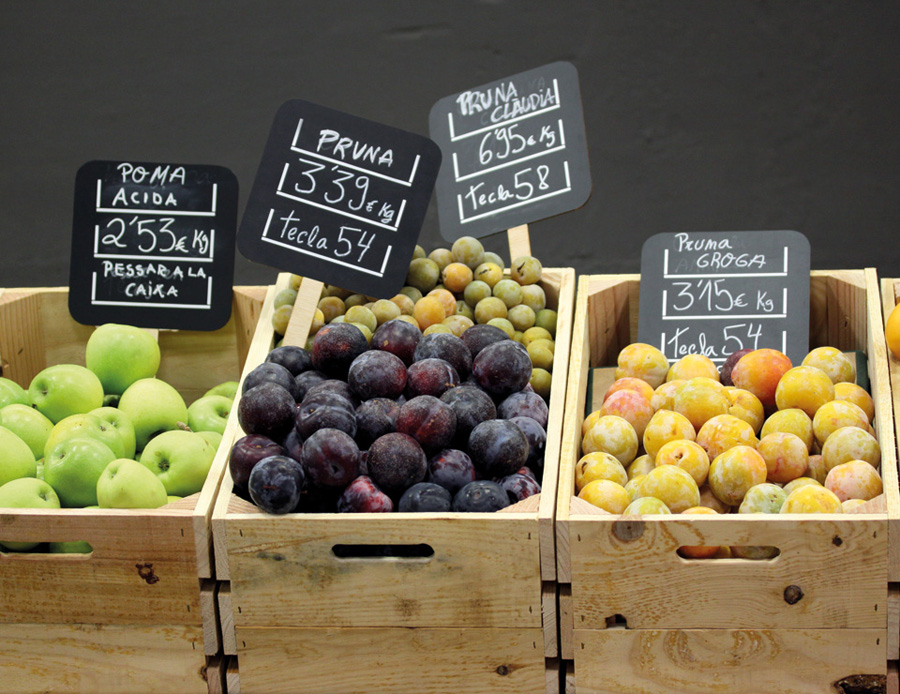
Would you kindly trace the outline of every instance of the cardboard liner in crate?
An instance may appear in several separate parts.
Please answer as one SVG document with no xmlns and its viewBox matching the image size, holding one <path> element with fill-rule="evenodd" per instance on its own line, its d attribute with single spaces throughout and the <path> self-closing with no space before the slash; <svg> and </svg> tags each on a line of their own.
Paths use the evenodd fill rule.
<svg viewBox="0 0 900 694">
<path fill-rule="evenodd" d="M 605 513 L 574 496 L 574 471 L 581 454 L 581 427 L 595 390 L 588 387 L 592 373 L 602 379 L 604 367 L 614 367 L 619 350 L 637 340 L 640 281 L 639 275 L 581 276 L 579 283 L 573 328 L 573 344 L 561 458 L 557 521 L 558 579 L 560 583 L 561 657 L 575 660 L 575 679 L 589 691 L 632 691 L 599 686 L 604 673 L 621 661 L 622 653 L 647 655 L 641 665 L 687 683 L 683 689 L 658 683 L 645 691 L 705 691 L 702 674 L 706 660 L 729 664 L 715 671 L 717 678 L 728 672 L 746 677 L 760 665 L 784 669 L 793 657 L 796 671 L 812 676 L 813 690 L 834 673 L 821 665 L 823 652 L 832 654 L 844 674 L 870 671 L 884 676 L 886 660 L 896 647 L 896 625 L 889 627 L 888 583 L 900 575 L 896 552 L 888 550 L 900 517 L 893 419 L 877 280 L 873 269 L 811 273 L 810 348 L 825 345 L 864 353 L 876 414 L 874 425 L 881 447 L 884 494 L 854 514 L 671 516 L 624 517 Z M 781 553 L 772 560 L 685 559 L 677 551 L 683 545 L 776 546 Z M 760 680 L 752 679 L 734 691 L 766 691 Z"/>
<path fill-rule="evenodd" d="M 211 513 L 226 464 L 230 443 L 223 440 L 200 492 L 158 509 L 114 509 L 4 510 L 0 517 L 0 538 L 16 541 L 86 541 L 93 547 L 90 555 L 0 552 L 0 629 L 17 657 L 3 669 L 3 681 L 15 692 L 69 686 L 88 691 L 125 691 L 157 684 L 165 691 L 206 691 L 208 680 L 206 656 L 214 656 L 220 649 L 212 555 Z M 67 288 L 0 289 L 0 366 L 3 376 L 27 387 L 34 375 L 47 366 L 60 363 L 84 364 L 84 347 L 94 327 L 77 324 L 69 315 Z M 177 388 L 188 404 L 218 383 L 239 378 L 264 304 L 267 287 L 234 287 L 231 319 L 223 328 L 211 332 L 159 331 L 162 360 L 157 376 Z M 84 658 L 84 667 L 49 666 L 47 640 L 58 637 Z M 169 659 L 180 664 L 150 679 L 143 666 L 153 660 L 158 667 Z M 147 644 L 147 663 L 138 655 L 123 662 L 133 645 L 142 640 Z M 186 669 L 193 673 L 179 690 L 172 678 Z M 93 672 L 118 671 L 117 677 L 105 678 Z M 152 654 L 166 654 L 154 661 Z"/>
<path fill-rule="evenodd" d="M 539 660 L 557 655 L 556 620 L 554 522 L 559 453 L 575 284 L 573 269 L 544 269 L 542 282 L 550 307 L 557 309 L 558 317 L 548 431 L 541 493 L 498 513 L 287 514 L 273 517 L 229 492 L 234 488 L 227 470 L 213 516 L 217 576 L 230 581 L 229 608 L 239 638 L 242 629 L 286 627 L 309 629 L 370 629 L 372 639 L 385 628 L 527 629 L 529 648 Z M 404 545 L 417 550 L 414 557 L 370 557 L 365 550 L 366 546 Z M 261 321 L 259 330 L 268 332 L 247 361 L 262 362 L 274 343 L 274 331 Z M 281 275 L 276 289 L 286 285 L 289 276 Z"/>
</svg>

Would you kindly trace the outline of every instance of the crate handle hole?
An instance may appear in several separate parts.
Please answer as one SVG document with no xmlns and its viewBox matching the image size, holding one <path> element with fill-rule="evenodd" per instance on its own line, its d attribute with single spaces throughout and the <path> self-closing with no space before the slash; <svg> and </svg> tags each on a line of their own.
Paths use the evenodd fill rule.
<svg viewBox="0 0 900 694">
<path fill-rule="evenodd" d="M 434 550 L 430 545 L 423 543 L 417 544 L 337 544 L 332 547 L 332 553 L 337 559 L 344 560 L 369 561 L 429 561 L 434 555 Z"/>
<path fill-rule="evenodd" d="M 5 559 L 27 559 L 32 560 L 44 558 L 55 560 L 80 561 L 90 560 L 93 553 L 93 547 L 85 541 L 49 542 L 26 541 L 18 540 L 14 541 L 0 538 L 0 555 Z"/>
<path fill-rule="evenodd" d="M 692 562 L 697 561 L 750 561 L 754 562 L 769 561 L 774 561 L 781 555 L 781 550 L 774 546 L 740 546 L 724 547 L 702 546 L 680 546 L 676 552 L 681 559 Z"/>
</svg>

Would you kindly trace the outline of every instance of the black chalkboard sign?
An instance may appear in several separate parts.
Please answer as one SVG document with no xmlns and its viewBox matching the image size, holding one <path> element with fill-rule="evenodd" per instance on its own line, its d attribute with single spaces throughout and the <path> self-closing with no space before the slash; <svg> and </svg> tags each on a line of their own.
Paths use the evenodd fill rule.
<svg viewBox="0 0 900 694">
<path fill-rule="evenodd" d="M 441 151 L 431 139 L 301 100 L 284 102 L 277 112 L 238 232 L 238 249 L 248 258 L 292 273 L 317 279 L 370 296 L 392 296 L 403 286 L 441 162 Z"/>
<path fill-rule="evenodd" d="M 444 162 L 437 181 L 437 198 L 441 236 L 451 242 L 462 236 L 481 237 L 582 207 L 591 194 L 591 182 L 582 106 L 577 71 L 570 62 L 557 62 L 443 98 L 433 105 L 430 114 L 430 134 L 444 152 Z"/>
<path fill-rule="evenodd" d="M 807 237 L 795 231 L 746 231 L 742 232 L 694 232 L 657 234 L 646 241 L 642 251 L 638 340 L 658 347 L 672 362 L 689 353 L 702 353 L 720 365 L 732 352 L 744 348 L 773 348 L 784 352 L 797 365 L 809 350 L 810 247 Z"/>
<path fill-rule="evenodd" d="M 215 331 L 225 325 L 231 316 L 238 182 L 230 170 L 218 166 L 116 161 L 92 161 L 83 165 L 76 174 L 70 272 L 69 311 L 76 321 L 89 325 L 116 322 L 149 328 Z"/>
</svg>

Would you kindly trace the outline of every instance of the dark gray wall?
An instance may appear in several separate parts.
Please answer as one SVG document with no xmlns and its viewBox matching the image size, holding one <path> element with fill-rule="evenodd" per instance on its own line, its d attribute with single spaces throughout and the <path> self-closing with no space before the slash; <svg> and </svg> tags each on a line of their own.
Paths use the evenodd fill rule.
<svg viewBox="0 0 900 694">
<path fill-rule="evenodd" d="M 689 230 L 797 229 L 810 237 L 814 269 L 876 267 L 883 276 L 900 275 L 900 245 L 893 242 L 900 220 L 900 137 L 900 3 L 821 1 L 552 1 L 210 2 L 3 2 L 0 11 L 0 286 L 67 285 L 74 177 L 81 164 L 95 158 L 227 165 L 241 182 L 241 213 L 276 109 L 286 99 L 301 98 L 426 135 L 429 108 L 443 96 L 556 60 L 570 60 L 579 70 L 594 185 L 592 197 L 582 209 L 530 225 L 533 250 L 549 266 L 572 266 L 580 273 L 638 272 L 642 242 L 653 233 Z M 277 272 L 237 256 L 235 284 L 269 283 Z M 429 250 L 442 244 L 433 202 L 420 241 Z M 501 234 L 486 241 L 489 248 L 505 249 Z"/>
</svg>

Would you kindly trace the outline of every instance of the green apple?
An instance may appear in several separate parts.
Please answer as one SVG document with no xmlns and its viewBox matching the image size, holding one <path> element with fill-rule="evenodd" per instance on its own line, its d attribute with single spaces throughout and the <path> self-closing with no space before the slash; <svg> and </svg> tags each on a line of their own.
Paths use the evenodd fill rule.
<svg viewBox="0 0 900 694">
<path fill-rule="evenodd" d="M 167 503 L 167 495 L 163 482 L 146 467 L 135 460 L 120 458 L 110 462 L 103 471 L 96 484 L 96 494 L 100 508 L 159 508 Z"/>
<path fill-rule="evenodd" d="M 199 492 L 205 481 L 217 449 L 198 433 L 180 430 L 172 430 L 158 435 L 149 442 L 141 454 L 140 462 L 155 474 L 162 482 L 169 495 L 187 496 Z"/>
<path fill-rule="evenodd" d="M 128 416 L 134 426 L 136 439 L 136 451 L 142 451 L 149 441 L 159 433 L 187 426 L 188 420 L 187 406 L 182 396 L 173 386 L 162 380 L 154 378 L 146 378 L 137 381 L 127 388 L 120 398 L 118 408 Z"/>
<path fill-rule="evenodd" d="M 89 414 L 97 416 L 104 422 L 114 428 L 119 433 L 124 445 L 124 453 L 117 457 L 131 458 L 135 457 L 136 446 L 135 429 L 128 415 L 116 407 L 104 406 L 91 411 Z"/>
<path fill-rule="evenodd" d="M 51 485 L 59 497 L 62 507 L 82 507 L 97 504 L 97 482 L 105 467 L 117 457 L 112 450 L 98 439 L 85 436 L 75 436 L 59 442 L 45 458 L 44 471 L 44 480 Z"/>
<path fill-rule="evenodd" d="M 45 443 L 42 456 L 47 457 L 56 445 L 69 438 L 77 436 L 84 436 L 97 439 L 108 446 L 117 457 L 125 457 L 125 444 L 118 430 L 96 415 L 89 413 L 69 415 L 54 425 Z"/>
<path fill-rule="evenodd" d="M 19 508 L 60 509 L 60 501 L 57 495 L 50 485 L 45 482 L 32 477 L 25 477 L 8 482 L 0 486 L 0 508 Z M 0 541 L 0 545 L 12 551 L 28 551 L 35 548 L 39 543 L 34 542 Z"/>
<path fill-rule="evenodd" d="M 44 458 L 42 457 L 36 461 L 36 468 L 35 477 L 39 479 L 43 480 Z"/>
<path fill-rule="evenodd" d="M 233 401 L 224 395 L 206 395 L 195 400 L 188 408 L 188 424 L 190 429 L 195 432 L 206 431 L 211 431 L 223 434 L 225 429 L 232 406 Z"/>
<path fill-rule="evenodd" d="M 239 381 L 225 381 L 215 386 L 207 391 L 203 396 L 215 395 L 219 395 L 227 397 L 233 400 L 235 398 L 239 388 Z"/>
<path fill-rule="evenodd" d="M 17 403 L 19 404 L 30 405 L 30 401 L 28 393 L 24 388 L 14 381 L 8 378 L 0 377 L 0 407 L 10 404 Z"/>
<path fill-rule="evenodd" d="M 114 394 L 121 394 L 133 383 L 141 379 L 155 377 L 160 364 L 160 351 L 158 343 L 148 331 L 134 326 L 112 323 L 107 323 L 97 327 L 88 339 L 85 350 L 85 359 L 86 367 L 96 374 L 101 382 L 105 393 Z"/>
<path fill-rule="evenodd" d="M 46 440 L 54 426 L 53 422 L 34 408 L 18 403 L 13 403 L 0 408 L 0 424 L 19 436 L 28 445 L 35 457 L 42 457 Z"/>
<path fill-rule="evenodd" d="M 48 551 L 55 554 L 60 553 L 91 553 L 93 550 L 92 546 L 86 541 L 69 541 L 65 542 L 48 542 Z"/>
<path fill-rule="evenodd" d="M 223 435 L 217 432 L 213 431 L 200 431 L 196 433 L 205 439 L 217 450 L 223 439 Z"/>
<path fill-rule="evenodd" d="M 28 444 L 12 431 L 0 425 L 0 486 L 12 480 L 25 477 L 35 477 L 37 469 L 36 460 Z"/>
<path fill-rule="evenodd" d="M 73 364 L 57 364 L 44 369 L 32 379 L 28 391 L 33 406 L 55 423 L 72 414 L 85 413 L 102 405 L 103 397 L 103 386 L 95 374 L 84 366 Z"/>
<path fill-rule="evenodd" d="M 184 498 L 183 497 L 175 495 L 168 495 L 167 498 L 167 504 L 169 504 L 180 500 Z"/>
</svg>

